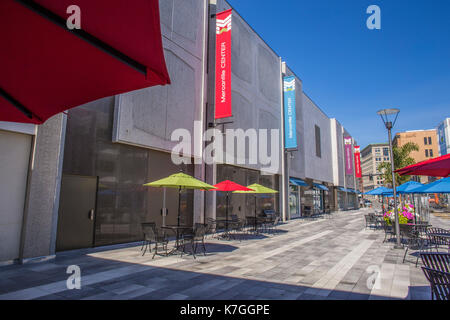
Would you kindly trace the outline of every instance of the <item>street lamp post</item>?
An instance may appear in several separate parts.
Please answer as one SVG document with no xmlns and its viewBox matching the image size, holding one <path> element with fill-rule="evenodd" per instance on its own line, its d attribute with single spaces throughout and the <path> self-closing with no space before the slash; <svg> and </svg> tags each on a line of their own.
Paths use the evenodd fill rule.
<svg viewBox="0 0 450 320">
<path fill-rule="evenodd" d="M 396 184 L 394 169 L 394 161 L 393 152 L 391 131 L 397 119 L 399 111 L 401 110 L 393 108 L 394 109 L 384 109 L 377 112 L 380 116 L 388 131 L 389 146 L 390 152 L 390 157 L 392 177 L 392 182 L 394 202 L 395 231 L 396 235 L 396 242 L 395 249 L 400 249 L 402 248 L 400 240 L 400 231 L 398 213 L 397 211 Z M 392 117 L 394 119 L 392 122 Z"/>
</svg>

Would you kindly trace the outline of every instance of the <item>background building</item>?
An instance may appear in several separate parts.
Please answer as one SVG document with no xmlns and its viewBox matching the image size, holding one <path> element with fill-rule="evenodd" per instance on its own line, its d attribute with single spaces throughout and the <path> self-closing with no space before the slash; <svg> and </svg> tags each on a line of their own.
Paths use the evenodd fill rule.
<svg viewBox="0 0 450 320">
<path fill-rule="evenodd" d="M 378 165 L 383 162 L 390 162 L 389 149 L 389 145 L 386 143 L 380 143 L 376 144 L 371 144 L 365 147 L 361 152 L 361 163 L 363 179 L 363 183 L 364 193 L 384 185 L 384 181 L 381 176 L 377 175 L 381 173 L 377 169 Z M 371 179 L 370 175 L 373 175 Z"/>
<path fill-rule="evenodd" d="M 447 118 L 439 124 L 436 130 L 438 135 L 439 151 L 441 156 L 443 155 L 450 154 L 450 118 Z"/>
<path fill-rule="evenodd" d="M 419 151 L 414 151 L 410 153 L 410 157 L 414 159 L 416 163 L 434 158 L 439 156 L 437 132 L 434 128 L 429 130 L 418 130 L 408 131 L 396 133 L 393 142 L 393 146 L 397 146 L 400 147 L 404 145 L 409 142 L 416 143 L 419 147 Z M 413 179 L 422 183 L 427 183 L 433 180 L 432 178 L 424 176 L 418 176 Z"/>
</svg>

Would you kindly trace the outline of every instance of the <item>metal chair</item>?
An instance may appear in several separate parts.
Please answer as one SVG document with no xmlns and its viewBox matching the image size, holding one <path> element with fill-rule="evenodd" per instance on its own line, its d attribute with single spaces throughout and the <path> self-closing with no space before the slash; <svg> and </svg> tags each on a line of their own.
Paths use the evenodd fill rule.
<svg viewBox="0 0 450 320">
<path fill-rule="evenodd" d="M 383 244 L 386 240 L 388 235 L 390 235 L 390 240 L 395 234 L 395 233 L 394 229 L 392 225 L 388 225 L 388 223 L 383 219 L 381 222 L 381 226 L 383 229 L 385 233 L 385 237 L 383 241 Z"/>
<path fill-rule="evenodd" d="M 266 223 L 267 229 L 268 227 L 268 232 L 271 233 L 275 230 L 276 226 L 279 224 L 280 216 L 276 215 L 274 219 Z"/>
<path fill-rule="evenodd" d="M 261 227 L 260 221 L 257 217 L 251 216 L 247 216 L 246 219 L 246 225 L 247 232 L 254 232 L 258 233 L 260 231 L 257 229 Z"/>
<path fill-rule="evenodd" d="M 446 272 L 450 272 L 449 268 L 450 262 L 450 253 L 420 253 L 420 255 L 422 262 L 424 266 L 429 268 Z"/>
<path fill-rule="evenodd" d="M 406 240 L 406 248 L 403 259 L 403 263 L 404 263 L 408 250 L 415 247 L 419 249 L 420 250 L 422 250 L 422 245 L 420 237 L 418 232 L 413 225 L 403 224 L 399 224 L 400 230 L 400 235 L 402 239 L 402 240 Z M 418 257 L 417 256 L 416 264 L 417 266 L 418 261 Z"/>
<path fill-rule="evenodd" d="M 151 246 L 152 238 L 150 237 L 151 231 L 150 229 L 154 226 L 156 226 L 154 222 L 148 222 L 146 223 L 141 223 L 141 226 L 143 234 L 143 242 L 141 247 L 141 251 L 144 250 L 143 254 L 141 255 L 143 256 L 148 248 L 149 247 L 150 251 L 149 249 L 150 253 L 152 251 Z M 145 247 L 145 251 L 144 249 Z"/>
<path fill-rule="evenodd" d="M 142 223 L 141 225 L 144 235 L 144 239 L 146 246 L 142 256 L 144 256 L 146 252 L 149 245 L 151 246 L 149 252 L 152 252 L 151 245 L 152 241 L 155 245 L 155 251 L 153 255 L 152 259 L 154 259 L 155 255 L 158 254 L 158 245 L 161 244 L 163 250 L 165 250 L 166 257 L 168 253 L 167 250 L 168 238 L 165 232 L 158 228 L 156 228 L 156 223 Z"/>
<path fill-rule="evenodd" d="M 237 232 L 241 232 L 244 228 L 245 224 L 245 221 L 241 219 L 239 219 L 237 215 L 231 215 L 231 219 L 232 221 L 230 224 L 230 228 L 233 233 L 233 230 L 236 236 Z M 239 240 L 241 240 L 240 238 Z"/>
<path fill-rule="evenodd" d="M 183 245 L 183 249 L 181 255 L 182 256 L 185 251 L 186 242 L 191 244 L 191 252 L 195 260 L 196 258 L 195 254 L 197 251 L 198 243 L 201 243 L 203 247 L 204 254 L 206 257 L 206 247 L 204 241 L 207 229 L 206 225 L 200 223 L 196 223 L 194 226 L 193 232 L 183 234 L 183 242 L 182 240 Z"/>
<path fill-rule="evenodd" d="M 431 296 L 432 300 L 446 300 L 450 300 L 450 273 L 430 268 L 426 267 L 421 267 L 426 277 L 430 284 L 431 290 Z"/>
<path fill-rule="evenodd" d="M 375 228 L 376 221 L 375 220 L 375 216 L 373 215 L 365 215 L 364 218 L 365 216 L 366 229 L 369 228 Z"/>
<path fill-rule="evenodd" d="M 445 238 L 434 235 L 431 234 L 436 233 L 450 234 L 450 231 L 445 229 L 432 227 L 426 230 L 427 239 L 430 245 L 435 246 L 437 252 L 440 246 L 445 246 L 450 253 L 450 243 L 448 238 Z"/>
<path fill-rule="evenodd" d="M 206 236 L 211 235 L 211 237 L 216 233 L 217 225 L 217 223 L 215 219 L 211 218 L 207 218 L 206 221 L 207 225 L 205 237 L 208 237 Z"/>
</svg>

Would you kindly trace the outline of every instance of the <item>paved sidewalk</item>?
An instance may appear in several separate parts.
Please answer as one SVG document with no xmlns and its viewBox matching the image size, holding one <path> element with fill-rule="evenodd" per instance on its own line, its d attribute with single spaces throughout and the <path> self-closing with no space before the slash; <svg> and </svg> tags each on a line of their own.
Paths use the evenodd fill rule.
<svg viewBox="0 0 450 320">
<path fill-rule="evenodd" d="M 336 299 L 430 299 L 431 295 L 428 283 L 419 266 L 415 266 L 417 253 L 408 251 L 405 263 L 402 263 L 404 251 L 393 249 L 393 243 L 383 243 L 384 231 L 365 230 L 364 214 L 368 211 L 363 210 L 334 213 L 333 218 L 310 221 L 299 219 L 278 226 L 276 234 L 264 234 L 244 237 L 240 240 L 227 240 L 207 239 L 207 255 L 198 254 L 195 260 L 191 255 L 163 257 L 157 256 L 152 261 L 152 253 L 141 257 L 140 245 L 124 245 L 59 253 L 55 260 L 48 262 L 0 267 L 0 299 L 220 299 L 240 299 L 244 300 L 269 299 L 309 300 Z M 66 282 L 69 276 L 66 272 L 69 265 L 78 265 L 81 270 L 81 289 L 68 290 Z M 449 221 L 432 216 L 431 224 L 448 229 Z M 371 284 L 379 276 L 376 287 Z"/>
</svg>

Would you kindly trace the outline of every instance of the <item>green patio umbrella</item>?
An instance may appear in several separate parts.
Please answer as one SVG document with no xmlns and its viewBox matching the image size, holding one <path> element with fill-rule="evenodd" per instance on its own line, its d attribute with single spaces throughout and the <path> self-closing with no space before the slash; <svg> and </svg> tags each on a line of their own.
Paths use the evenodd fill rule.
<svg viewBox="0 0 450 320">
<path fill-rule="evenodd" d="M 216 189 L 215 187 L 193 177 L 184 173 L 180 172 L 180 173 L 173 174 L 168 177 L 152 182 L 143 185 L 145 186 L 156 187 L 161 187 L 178 188 L 179 195 L 178 204 L 178 216 L 177 225 L 180 226 L 180 195 L 182 189 L 190 189 L 209 190 Z M 165 210 L 165 203 L 163 205 Z M 165 202 L 165 196 L 163 201 Z"/>
<path fill-rule="evenodd" d="M 271 194 L 278 193 L 278 191 L 255 183 L 246 187 L 253 190 L 254 191 L 235 191 L 232 193 L 239 193 L 254 194 L 255 204 L 255 232 L 256 230 L 256 194 Z"/>
</svg>

